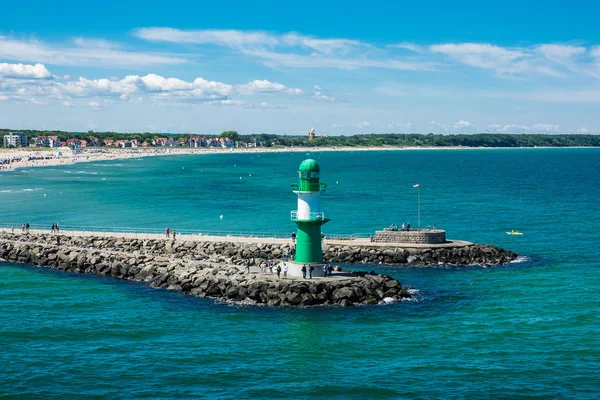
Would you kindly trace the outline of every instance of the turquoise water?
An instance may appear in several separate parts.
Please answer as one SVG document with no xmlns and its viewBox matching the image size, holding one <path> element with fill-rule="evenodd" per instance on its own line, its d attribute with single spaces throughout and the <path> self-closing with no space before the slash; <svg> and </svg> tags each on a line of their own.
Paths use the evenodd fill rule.
<svg viewBox="0 0 600 400">
<path fill-rule="evenodd" d="M 322 179 L 329 187 L 321 205 L 332 221 L 323 227 L 326 233 L 368 233 L 394 222 L 417 224 L 416 182 L 421 184 L 421 223 L 446 228 L 449 237 L 496 244 L 528 256 L 525 262 L 487 269 L 473 267 L 415 269 L 398 267 L 364 266 L 388 273 L 419 290 L 417 301 L 381 306 L 344 309 L 319 308 L 296 310 L 228 306 L 110 278 L 75 275 L 20 265 L 0 264 L 0 395 L 34 398 L 71 398 L 77 396 L 120 398 L 311 398 L 596 398 L 600 387 L 600 270 L 598 240 L 600 201 L 600 149 L 516 149 L 501 150 L 310 153 L 321 162 Z M 307 153 L 162 157 L 32 169 L 0 174 L 0 222 L 70 226 L 106 226 L 239 231 L 292 232 L 289 214 L 296 201 L 291 189 L 297 166 Z M 520 238 L 504 234 L 510 228 L 525 232 Z"/>
</svg>

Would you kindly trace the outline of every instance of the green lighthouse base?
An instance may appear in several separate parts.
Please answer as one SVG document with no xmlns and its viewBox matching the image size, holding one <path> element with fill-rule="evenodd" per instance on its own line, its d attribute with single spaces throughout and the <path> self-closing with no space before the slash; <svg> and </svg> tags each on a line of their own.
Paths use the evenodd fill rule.
<svg viewBox="0 0 600 400">
<path fill-rule="evenodd" d="M 321 225 L 328 220 L 316 221 L 307 221 L 305 222 L 296 220 L 297 227 L 296 238 L 295 261 L 299 263 L 321 263 L 323 259 L 322 253 Z"/>
</svg>

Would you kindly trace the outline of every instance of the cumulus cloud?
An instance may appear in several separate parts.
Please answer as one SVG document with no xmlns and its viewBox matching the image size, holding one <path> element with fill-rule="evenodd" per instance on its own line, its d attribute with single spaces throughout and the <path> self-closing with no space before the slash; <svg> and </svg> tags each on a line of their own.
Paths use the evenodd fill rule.
<svg viewBox="0 0 600 400">
<path fill-rule="evenodd" d="M 39 63 L 34 65 L 22 64 L 20 63 L 18 64 L 0 63 L 0 77 L 19 79 L 48 79 L 53 78 L 53 75 L 48 71 L 44 65 Z"/>
<path fill-rule="evenodd" d="M 293 95 L 298 95 L 303 93 L 302 89 L 293 88 L 289 88 L 282 84 L 265 80 L 255 80 L 246 84 L 237 86 L 238 93 L 251 95 L 255 94 L 270 93 L 283 93 Z"/>
<path fill-rule="evenodd" d="M 577 133 L 587 133 L 589 132 L 587 128 L 585 127 L 581 127 L 577 129 Z"/>
<path fill-rule="evenodd" d="M 371 126 L 371 123 L 368 121 L 362 121 L 357 124 L 357 127 L 362 129 L 367 127 Z"/>
<path fill-rule="evenodd" d="M 89 98 L 88 107 L 92 109 L 103 109 L 113 105 L 115 100 L 128 101 L 134 99 L 139 102 L 162 101 L 184 103 L 200 103 L 210 105 L 248 106 L 250 108 L 278 109 L 283 107 L 266 102 L 248 103 L 233 97 L 240 96 L 272 96 L 291 95 L 295 96 L 303 94 L 302 89 L 290 88 L 280 83 L 263 80 L 255 80 L 245 84 L 238 84 L 232 85 L 221 82 L 207 80 L 200 77 L 190 81 L 169 77 L 165 77 L 155 74 L 148 74 L 143 76 L 135 75 L 129 75 L 122 78 L 109 78 L 89 79 L 81 77 L 77 80 L 65 82 L 61 80 L 10 80 L 0 83 L 0 92 L 6 99 L 24 102 L 31 98 L 46 97 L 59 100 L 64 107 L 72 107 L 71 98 Z"/>
</svg>

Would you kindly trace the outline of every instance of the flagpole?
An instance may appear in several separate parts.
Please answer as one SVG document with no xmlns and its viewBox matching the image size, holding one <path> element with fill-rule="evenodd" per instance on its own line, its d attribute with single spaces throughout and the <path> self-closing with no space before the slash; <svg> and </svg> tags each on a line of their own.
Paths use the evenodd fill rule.
<svg viewBox="0 0 600 400">
<path fill-rule="evenodd" d="M 420 230 L 420 185 L 418 188 L 418 230 Z"/>
</svg>

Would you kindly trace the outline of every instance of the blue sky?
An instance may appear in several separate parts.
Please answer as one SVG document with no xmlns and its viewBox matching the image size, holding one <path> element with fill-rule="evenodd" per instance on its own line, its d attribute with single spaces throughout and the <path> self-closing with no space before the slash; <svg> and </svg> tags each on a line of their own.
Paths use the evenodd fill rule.
<svg viewBox="0 0 600 400">
<path fill-rule="evenodd" d="M 319 133 L 329 135 L 381 132 L 473 133 L 477 132 L 538 133 L 600 132 L 600 29 L 596 29 L 600 5 L 590 1 L 416 2 L 386 1 L 221 2 L 93 1 L 34 1 L 3 3 L 0 34 L 0 126 L 12 128 L 216 133 L 233 128 L 243 133 L 267 132 L 297 134 L 313 128 Z"/>
</svg>

